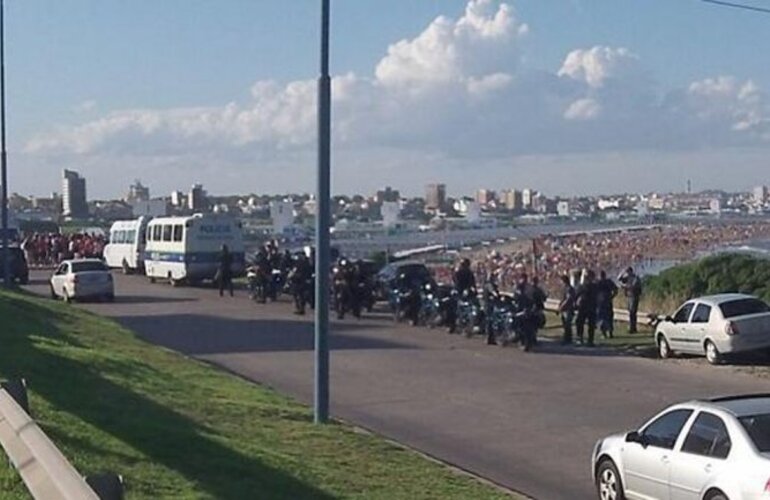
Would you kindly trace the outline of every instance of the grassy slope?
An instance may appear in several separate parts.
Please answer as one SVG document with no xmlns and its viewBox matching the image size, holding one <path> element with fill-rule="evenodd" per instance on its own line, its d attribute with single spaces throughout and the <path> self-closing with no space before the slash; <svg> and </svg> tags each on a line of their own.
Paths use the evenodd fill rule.
<svg viewBox="0 0 770 500">
<path fill-rule="evenodd" d="M 128 498 L 298 498 L 506 498 L 501 492 L 376 437 L 356 432 L 345 425 L 313 426 L 310 410 L 276 393 L 168 351 L 144 343 L 109 320 L 59 304 L 27 296 L 0 292 L 0 378 L 25 377 L 28 381 L 33 416 L 82 474 L 113 470 L 126 478 Z M 0 498 L 26 498 L 24 486 L 10 468 L 0 466 Z"/>
</svg>

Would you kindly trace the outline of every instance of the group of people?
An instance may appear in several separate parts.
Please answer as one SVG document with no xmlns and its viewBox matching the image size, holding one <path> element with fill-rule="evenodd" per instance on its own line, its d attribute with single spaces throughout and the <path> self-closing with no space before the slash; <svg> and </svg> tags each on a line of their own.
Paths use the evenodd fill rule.
<svg viewBox="0 0 770 500">
<path fill-rule="evenodd" d="M 595 334 L 597 327 L 605 338 L 612 338 L 614 334 L 614 301 L 621 288 L 626 298 L 629 317 L 629 333 L 637 333 L 637 319 L 639 302 L 642 294 L 642 280 L 634 271 L 632 267 L 628 267 L 618 278 L 619 286 L 603 271 L 599 272 L 598 280 L 594 270 L 583 270 L 579 280 L 575 287 L 574 280 L 568 275 L 562 275 L 562 288 L 558 307 L 563 329 L 562 344 L 571 344 L 573 340 L 573 324 L 578 342 L 590 347 L 594 345 Z"/>
<path fill-rule="evenodd" d="M 55 266 L 64 260 L 76 258 L 101 258 L 106 242 L 104 235 L 84 233 L 65 234 L 53 233 L 33 233 L 23 238 L 20 245 L 29 266 L 40 267 Z"/>
</svg>

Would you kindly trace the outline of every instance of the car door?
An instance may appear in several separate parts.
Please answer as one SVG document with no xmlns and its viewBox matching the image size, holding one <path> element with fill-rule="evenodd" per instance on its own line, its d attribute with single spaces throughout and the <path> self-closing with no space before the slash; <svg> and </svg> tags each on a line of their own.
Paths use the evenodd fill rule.
<svg viewBox="0 0 770 500">
<path fill-rule="evenodd" d="M 625 443 L 621 452 L 623 464 L 626 494 L 628 498 L 669 500 L 669 485 L 670 463 L 672 453 L 683 428 L 693 413 L 691 409 L 676 409 L 659 416 L 639 432 L 642 443 L 630 442 Z"/>
<path fill-rule="evenodd" d="M 667 325 L 666 332 L 671 349 L 678 351 L 688 351 L 690 347 L 688 341 L 689 323 L 690 317 L 695 306 L 695 302 L 685 302 L 676 312 L 672 318 L 673 320 L 670 325 Z"/>
<path fill-rule="evenodd" d="M 704 489 L 710 482 L 712 478 L 720 474 L 727 465 L 732 444 L 729 433 L 723 420 L 717 415 L 707 412 L 700 412 L 692 423 L 682 444 L 681 449 L 673 454 L 671 468 L 670 488 L 671 500 L 700 500 Z"/>
<path fill-rule="evenodd" d="M 689 322 L 684 333 L 687 343 L 687 350 L 692 353 L 703 354 L 703 346 L 710 320 L 712 310 L 711 306 L 699 302 L 695 307 Z"/>
</svg>

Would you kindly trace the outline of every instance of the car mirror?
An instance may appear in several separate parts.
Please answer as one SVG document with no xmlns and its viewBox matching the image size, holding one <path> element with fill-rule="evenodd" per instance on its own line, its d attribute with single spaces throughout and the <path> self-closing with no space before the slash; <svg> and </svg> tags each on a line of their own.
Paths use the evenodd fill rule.
<svg viewBox="0 0 770 500">
<path fill-rule="evenodd" d="M 636 431 L 634 431 L 627 434 L 624 440 L 629 443 L 636 443 L 641 445 L 646 448 L 647 442 L 643 435 Z"/>
<path fill-rule="evenodd" d="M 673 323 L 676 323 L 675 319 L 671 316 L 666 316 L 665 319 L 665 321 Z"/>
</svg>

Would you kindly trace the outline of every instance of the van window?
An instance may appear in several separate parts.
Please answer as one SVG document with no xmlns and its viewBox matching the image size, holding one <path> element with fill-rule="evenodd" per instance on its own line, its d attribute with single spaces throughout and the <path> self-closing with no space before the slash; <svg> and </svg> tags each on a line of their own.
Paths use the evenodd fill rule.
<svg viewBox="0 0 770 500">
<path fill-rule="evenodd" d="M 136 230 L 130 230 L 128 231 L 127 232 L 126 239 L 126 243 L 133 244 L 136 238 Z"/>
<path fill-rule="evenodd" d="M 126 231 L 122 230 L 117 232 L 119 233 L 118 234 L 117 243 L 121 243 L 122 244 L 126 242 Z"/>
<path fill-rule="evenodd" d="M 157 225 L 153 227 L 153 238 L 152 236 L 153 241 L 162 241 L 162 226 L 158 225 Z"/>
<path fill-rule="evenodd" d="M 183 239 L 183 225 L 179 224 L 180 225 L 174 225 L 173 228 L 173 241 L 176 242 L 181 242 Z"/>
<path fill-rule="evenodd" d="M 172 225 L 164 225 L 163 228 L 163 235 L 162 239 L 164 242 L 168 242 L 172 241 Z"/>
<path fill-rule="evenodd" d="M 153 241 L 153 233 L 152 235 L 153 227 L 149 225 L 146 231 L 147 237 L 147 241 Z"/>
</svg>

